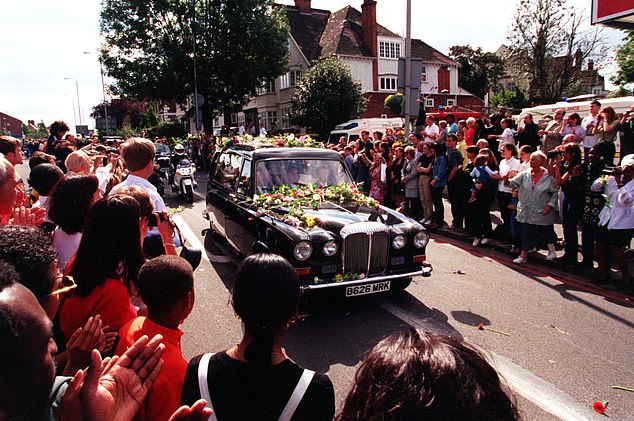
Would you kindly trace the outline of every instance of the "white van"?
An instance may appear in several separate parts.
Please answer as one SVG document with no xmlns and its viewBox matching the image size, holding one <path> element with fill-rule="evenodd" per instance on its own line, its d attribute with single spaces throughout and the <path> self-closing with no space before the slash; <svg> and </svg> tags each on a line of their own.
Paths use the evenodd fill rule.
<svg viewBox="0 0 634 421">
<path fill-rule="evenodd" d="M 552 117 L 557 109 L 564 109 L 567 115 L 577 112 L 582 118 L 589 114 L 589 107 L 592 100 L 585 100 L 587 101 L 573 102 L 560 102 L 552 104 L 542 105 L 529 108 L 524 108 L 519 115 L 519 121 L 521 122 L 524 115 L 528 113 L 532 114 L 535 122 L 539 121 L 544 116 L 548 115 Z M 599 99 L 602 108 L 608 106 L 613 107 L 617 115 L 629 111 L 634 101 L 634 96 L 604 99 Z"/>
<path fill-rule="evenodd" d="M 367 119 L 357 119 L 346 122 L 336 126 L 334 130 L 330 133 L 328 140 L 328 144 L 336 144 L 343 135 L 348 143 L 355 140 L 360 137 L 360 132 L 367 129 L 372 137 L 372 133 L 378 131 L 384 134 L 387 128 L 403 127 L 403 118 L 369 118 Z"/>
</svg>

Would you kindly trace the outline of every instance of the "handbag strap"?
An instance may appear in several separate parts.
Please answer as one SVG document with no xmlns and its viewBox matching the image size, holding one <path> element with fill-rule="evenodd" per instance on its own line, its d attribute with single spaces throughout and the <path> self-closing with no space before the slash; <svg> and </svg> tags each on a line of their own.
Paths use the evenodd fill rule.
<svg viewBox="0 0 634 421">
<path fill-rule="evenodd" d="M 214 411 L 210 395 L 208 383 L 208 370 L 210 359 L 215 353 L 205 353 L 201 358 L 199 363 L 198 370 L 198 383 L 201 397 L 206 401 L 206 407 L 212 410 L 212 413 L 208 420 L 211 421 L 217 421 L 216 413 Z"/>
<path fill-rule="evenodd" d="M 279 421 L 289 421 L 293 415 L 302 399 L 315 373 L 314 371 L 306 369 L 305 368 L 290 398 L 282 412 L 278 420 Z"/>
</svg>

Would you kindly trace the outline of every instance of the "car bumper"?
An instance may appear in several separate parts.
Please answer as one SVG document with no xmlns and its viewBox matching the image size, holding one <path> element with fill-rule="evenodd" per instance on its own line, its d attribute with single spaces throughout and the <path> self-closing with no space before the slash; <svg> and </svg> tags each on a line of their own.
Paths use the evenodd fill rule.
<svg viewBox="0 0 634 421">
<path fill-rule="evenodd" d="M 301 290 L 312 290 L 328 288 L 333 288 L 345 286 L 374 283 L 389 280 L 409 278 L 420 276 L 427 277 L 431 276 L 432 269 L 431 265 L 425 265 L 419 270 L 411 272 L 391 275 L 375 276 L 351 281 L 326 283 L 322 284 L 302 285 Z"/>
</svg>

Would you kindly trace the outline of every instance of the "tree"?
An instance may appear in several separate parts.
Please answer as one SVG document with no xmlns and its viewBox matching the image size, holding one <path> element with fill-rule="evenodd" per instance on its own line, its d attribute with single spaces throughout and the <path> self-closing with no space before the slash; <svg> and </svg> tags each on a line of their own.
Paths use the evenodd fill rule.
<svg viewBox="0 0 634 421">
<path fill-rule="evenodd" d="M 216 112 L 236 104 L 243 104 L 253 95 L 263 79 L 276 77 L 285 71 L 288 53 L 288 27 L 283 8 L 275 6 L 273 0 L 104 0 L 101 13 L 101 31 L 105 41 L 101 55 L 107 74 L 117 80 L 111 88 L 114 94 L 124 94 L 137 100 L 150 101 L 158 100 L 183 102 L 194 92 L 194 56 L 198 93 L 206 100 L 201 107 L 203 125 L 210 133 Z"/>
<path fill-rule="evenodd" d="M 107 103 L 107 113 L 109 117 L 115 117 L 117 124 L 116 129 L 120 129 L 127 125 L 133 128 L 146 127 L 140 125 L 141 116 L 145 111 L 147 107 L 145 103 L 130 100 L 126 98 L 116 98 Z M 93 107 L 90 117 L 94 118 L 101 117 L 105 117 L 104 103 L 103 102 Z"/>
<path fill-rule="evenodd" d="M 623 44 L 618 49 L 616 55 L 616 59 L 619 69 L 615 75 L 611 79 L 616 85 L 622 86 L 628 84 L 634 83 L 634 30 L 628 31 Z"/>
<path fill-rule="evenodd" d="M 514 89 L 510 89 L 508 90 L 503 88 L 501 91 L 491 97 L 491 105 L 495 107 L 501 107 L 503 106 L 515 110 L 520 110 L 528 106 L 528 99 L 525 93 L 519 86 L 515 85 Z"/>
<path fill-rule="evenodd" d="M 500 77 L 504 72 L 504 60 L 493 53 L 489 52 L 483 52 L 481 48 L 474 49 L 469 45 L 461 46 L 457 45 L 450 48 L 449 56 L 460 64 L 459 79 L 459 85 L 471 93 L 483 99 L 490 88 L 496 85 Z"/>
<path fill-rule="evenodd" d="M 353 78 L 349 66 L 335 57 L 329 57 L 317 62 L 306 74 L 297 86 L 293 98 L 294 112 L 293 123 L 307 127 L 319 135 L 326 135 L 338 124 L 357 117 L 362 114 L 365 108 L 365 101 L 362 90 L 361 83 Z"/>
<path fill-rule="evenodd" d="M 579 79 L 582 62 L 589 58 L 599 56 L 605 52 L 605 45 L 602 40 L 602 32 L 599 28 L 581 32 L 581 25 L 586 18 L 582 14 L 575 12 L 573 7 L 568 7 L 565 0 L 520 0 L 508 37 L 510 44 L 512 65 L 526 75 L 530 81 L 529 95 L 532 102 L 541 103 L 554 102 L 560 100 L 567 87 Z"/>
</svg>

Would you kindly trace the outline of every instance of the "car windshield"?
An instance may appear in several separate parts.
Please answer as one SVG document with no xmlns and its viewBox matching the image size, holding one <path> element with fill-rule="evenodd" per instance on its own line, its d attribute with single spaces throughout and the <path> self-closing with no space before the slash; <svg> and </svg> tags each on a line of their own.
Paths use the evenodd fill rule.
<svg viewBox="0 0 634 421">
<path fill-rule="evenodd" d="M 171 152 L 169 147 L 165 144 L 161 143 L 155 143 L 154 145 L 156 154 L 168 154 Z"/>
<path fill-rule="evenodd" d="M 353 183 L 345 169 L 342 162 L 335 160 L 311 159 L 289 159 L 287 160 L 265 160 L 257 162 L 255 179 L 256 193 L 261 193 L 270 191 L 282 185 L 293 187 L 305 185 L 315 185 L 319 187 L 323 186 L 340 184 L 342 182 Z"/>
</svg>

